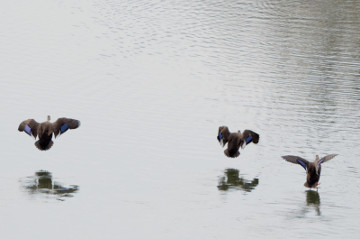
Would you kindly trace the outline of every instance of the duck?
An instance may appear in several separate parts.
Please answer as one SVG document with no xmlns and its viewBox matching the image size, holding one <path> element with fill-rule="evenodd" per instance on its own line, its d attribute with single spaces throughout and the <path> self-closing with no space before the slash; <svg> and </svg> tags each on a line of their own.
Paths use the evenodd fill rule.
<svg viewBox="0 0 360 239">
<path fill-rule="evenodd" d="M 282 158 L 289 162 L 300 165 L 306 170 L 307 176 L 306 181 L 304 184 L 305 187 L 312 188 L 317 188 L 320 183 L 319 181 L 321 172 L 321 164 L 330 160 L 339 154 L 330 154 L 326 156 L 321 158 L 320 159 L 318 155 L 315 156 L 315 160 L 312 162 L 310 162 L 303 158 L 298 156 L 288 155 L 282 156 Z"/>
<path fill-rule="evenodd" d="M 33 136 L 35 140 L 38 136 L 38 140 L 35 143 L 35 145 L 40 151 L 49 150 L 53 145 L 52 137 L 54 133 L 55 138 L 64 133 L 69 129 L 77 129 L 80 125 L 80 121 L 78 120 L 63 117 L 58 119 L 53 123 L 50 122 L 50 115 L 47 116 L 47 121 L 40 123 L 37 122 L 33 119 L 29 119 L 21 122 L 17 131 L 24 132 L 30 136 Z"/>
<path fill-rule="evenodd" d="M 239 151 L 240 147 L 244 148 L 247 144 L 251 143 L 257 144 L 259 141 L 259 134 L 254 132 L 255 131 L 248 130 L 244 130 L 241 134 L 241 131 L 231 133 L 228 127 L 226 126 L 220 126 L 218 130 L 218 132 L 217 139 L 222 147 L 224 147 L 227 143 L 227 149 L 224 150 L 224 154 L 228 157 L 234 158 L 239 156 L 240 152 Z"/>
</svg>

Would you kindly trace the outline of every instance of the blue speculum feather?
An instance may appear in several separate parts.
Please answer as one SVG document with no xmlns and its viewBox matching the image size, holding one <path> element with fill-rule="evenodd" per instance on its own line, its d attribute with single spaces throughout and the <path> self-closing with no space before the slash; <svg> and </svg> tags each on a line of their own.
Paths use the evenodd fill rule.
<svg viewBox="0 0 360 239">
<path fill-rule="evenodd" d="M 246 139 L 246 144 L 250 143 L 251 141 L 252 143 L 252 138 L 250 134 Z"/>
<path fill-rule="evenodd" d="M 31 136 L 31 128 L 27 125 L 25 125 L 24 131 L 29 135 Z"/>
<path fill-rule="evenodd" d="M 304 161 L 298 160 L 297 161 L 306 171 L 306 163 L 302 162 Z"/>
<path fill-rule="evenodd" d="M 219 133 L 217 137 L 218 140 L 220 141 L 223 137 L 221 133 Z"/>
<path fill-rule="evenodd" d="M 62 133 L 66 132 L 69 128 L 68 124 L 64 123 L 60 128 L 60 132 Z"/>
</svg>

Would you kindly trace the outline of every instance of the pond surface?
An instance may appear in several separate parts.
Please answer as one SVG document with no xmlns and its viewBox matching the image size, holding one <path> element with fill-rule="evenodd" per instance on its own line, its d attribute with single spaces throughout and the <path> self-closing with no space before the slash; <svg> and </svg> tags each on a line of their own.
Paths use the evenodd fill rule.
<svg viewBox="0 0 360 239">
<path fill-rule="evenodd" d="M 355 238 L 359 235 L 360 199 L 360 78 L 360 1 L 136 1 L 35 1 L 4 2 L 0 10 L 0 62 L 0 98 L 2 143 L 0 153 L 0 238 L 267 238 L 307 238 L 314 235 L 318 238 Z M 49 151 L 38 151 L 32 138 L 17 130 L 19 123 L 29 118 L 42 122 L 49 113 L 55 121 L 59 116 L 81 120 L 81 126 L 57 138 Z M 232 131 L 250 129 L 260 134 L 260 143 L 246 146 L 238 158 L 227 158 L 216 139 L 218 128 L 226 124 Z M 290 154 L 313 160 L 316 154 L 323 156 L 332 153 L 339 155 L 323 165 L 319 191 L 306 189 L 303 185 L 306 175 L 302 167 L 284 161 L 280 156 Z"/>
</svg>

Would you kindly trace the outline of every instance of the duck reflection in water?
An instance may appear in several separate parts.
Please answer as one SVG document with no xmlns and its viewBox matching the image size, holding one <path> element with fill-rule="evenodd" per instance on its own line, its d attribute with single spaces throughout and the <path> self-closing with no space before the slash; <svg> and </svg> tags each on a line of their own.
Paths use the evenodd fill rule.
<svg viewBox="0 0 360 239">
<path fill-rule="evenodd" d="M 72 197 L 74 193 L 78 191 L 79 189 L 77 185 L 71 185 L 68 187 L 66 187 L 57 182 L 54 181 L 51 173 L 47 171 L 41 170 L 36 172 L 35 171 L 35 176 L 29 177 L 26 183 L 25 182 L 25 187 L 29 192 L 31 194 L 37 194 L 41 193 L 49 195 L 54 195 L 59 197 L 58 200 L 64 200 L 60 198 L 67 197 Z"/>
<path fill-rule="evenodd" d="M 247 192 L 251 192 L 259 183 L 259 179 L 257 178 L 252 179 L 254 180 L 247 180 L 243 178 L 239 177 L 239 170 L 230 168 L 225 170 L 225 176 L 220 179 L 218 187 L 219 190 L 226 191 L 230 189 L 238 189 L 243 190 Z"/>
<path fill-rule="evenodd" d="M 307 207 L 314 207 L 317 214 L 319 216 L 321 215 L 320 206 L 320 197 L 318 192 L 314 190 L 307 190 L 306 193 L 306 203 Z"/>
</svg>

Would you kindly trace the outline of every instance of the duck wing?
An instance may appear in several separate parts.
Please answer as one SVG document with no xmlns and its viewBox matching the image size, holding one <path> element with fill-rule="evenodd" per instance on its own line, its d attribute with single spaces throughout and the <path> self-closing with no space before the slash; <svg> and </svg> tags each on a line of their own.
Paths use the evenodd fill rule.
<svg viewBox="0 0 360 239">
<path fill-rule="evenodd" d="M 259 134 L 256 133 L 250 130 L 244 130 L 244 132 L 242 134 L 243 141 L 244 139 L 247 145 L 248 144 L 252 142 L 255 144 L 257 144 L 259 141 Z"/>
<path fill-rule="evenodd" d="M 220 126 L 218 130 L 218 134 L 217 139 L 222 147 L 224 147 L 224 145 L 228 142 L 230 134 L 230 132 L 227 126 Z"/>
<path fill-rule="evenodd" d="M 29 119 L 24 121 L 19 125 L 18 129 L 21 133 L 23 131 L 29 135 L 34 137 L 35 139 L 37 136 L 37 129 L 39 125 L 34 119 Z"/>
<path fill-rule="evenodd" d="M 306 171 L 309 164 L 309 162 L 305 159 L 302 158 L 298 156 L 288 155 L 284 156 L 282 156 L 282 158 L 289 162 L 296 164 L 300 164 Z"/>
<path fill-rule="evenodd" d="M 78 120 L 67 118 L 58 118 L 53 124 L 53 131 L 56 138 L 60 133 L 60 135 L 64 133 L 69 129 L 75 129 L 79 127 L 80 125 L 80 121 Z"/>
<path fill-rule="evenodd" d="M 317 167 L 321 164 L 332 159 L 333 158 L 339 154 L 331 154 L 329 155 L 328 155 L 324 157 L 319 160 L 318 159 L 317 166 Z"/>
</svg>

